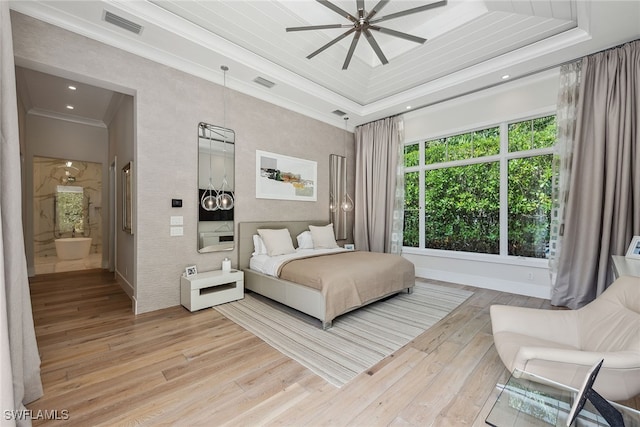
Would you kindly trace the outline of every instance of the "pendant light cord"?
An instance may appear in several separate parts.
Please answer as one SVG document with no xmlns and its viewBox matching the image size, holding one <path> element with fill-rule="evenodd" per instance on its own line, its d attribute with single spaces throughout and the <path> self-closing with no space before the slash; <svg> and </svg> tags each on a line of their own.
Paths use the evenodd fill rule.
<svg viewBox="0 0 640 427">
<path fill-rule="evenodd" d="M 229 184 L 227 179 L 226 158 L 227 139 L 226 116 L 226 112 L 227 108 L 226 103 L 226 95 L 227 91 L 226 78 L 226 74 L 229 69 L 225 64 L 220 67 L 223 72 L 223 142 L 223 178 L 220 191 L 217 197 L 217 205 L 222 210 L 229 210 L 233 208 L 235 203 L 233 192 L 229 187 Z M 228 192 L 224 192 L 226 188 Z"/>
</svg>

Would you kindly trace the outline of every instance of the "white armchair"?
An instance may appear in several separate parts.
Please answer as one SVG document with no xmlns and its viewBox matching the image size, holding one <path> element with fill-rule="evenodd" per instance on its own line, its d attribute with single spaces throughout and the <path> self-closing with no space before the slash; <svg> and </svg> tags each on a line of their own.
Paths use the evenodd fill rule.
<svg viewBox="0 0 640 427">
<path fill-rule="evenodd" d="M 490 310 L 495 346 L 505 366 L 512 372 L 517 369 L 535 374 L 575 388 L 580 388 L 589 368 L 600 360 L 605 359 L 594 385 L 596 391 L 609 400 L 625 400 L 640 394 L 640 278 L 625 276 L 618 279 L 594 301 L 577 310 L 551 310 L 493 305 Z"/>
</svg>

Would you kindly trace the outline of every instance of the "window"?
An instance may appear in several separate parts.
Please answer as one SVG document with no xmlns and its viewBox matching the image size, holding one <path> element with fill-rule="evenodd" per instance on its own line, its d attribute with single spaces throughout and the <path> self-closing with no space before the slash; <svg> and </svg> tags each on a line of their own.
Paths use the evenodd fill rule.
<svg viewBox="0 0 640 427">
<path fill-rule="evenodd" d="M 58 185 L 56 195 L 56 220 L 59 233 L 82 233 L 84 230 L 84 222 L 85 222 L 83 205 L 84 199 L 84 191 L 83 187 L 76 186 Z"/>
<path fill-rule="evenodd" d="M 510 123 L 504 123 L 494 127 L 406 145 L 404 153 L 405 179 L 405 205 L 404 246 L 410 247 L 539 258 L 545 258 L 547 254 L 551 205 L 551 187 L 552 153 L 556 132 L 555 115 Z"/>
</svg>

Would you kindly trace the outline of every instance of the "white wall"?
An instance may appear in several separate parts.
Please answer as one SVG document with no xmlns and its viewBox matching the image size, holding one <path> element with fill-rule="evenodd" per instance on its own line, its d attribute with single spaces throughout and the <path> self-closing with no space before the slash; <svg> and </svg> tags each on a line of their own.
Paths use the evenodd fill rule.
<svg viewBox="0 0 640 427">
<path fill-rule="evenodd" d="M 134 97 L 129 95 L 121 95 L 120 101 L 112 118 L 108 123 L 109 137 L 109 165 L 116 163 L 114 172 L 116 181 L 115 190 L 115 204 L 113 208 L 115 216 L 115 226 L 113 243 L 115 247 L 115 270 L 117 279 L 121 286 L 132 299 L 135 307 L 136 300 L 135 289 L 135 263 L 136 257 L 135 252 L 134 235 L 124 232 L 122 228 L 122 199 L 121 168 L 134 159 L 135 133 L 135 120 Z"/>
<path fill-rule="evenodd" d="M 504 121 L 521 119 L 540 114 L 555 113 L 559 71 L 556 69 L 511 82 L 507 82 L 493 88 L 405 114 L 405 142 L 413 142 L 440 137 L 494 125 Z M 423 250 L 412 248 L 404 248 L 403 255 L 415 264 L 418 277 L 430 278 L 548 299 L 550 295 L 550 279 L 547 261 L 492 255 L 458 253 L 451 251 Z"/>
</svg>

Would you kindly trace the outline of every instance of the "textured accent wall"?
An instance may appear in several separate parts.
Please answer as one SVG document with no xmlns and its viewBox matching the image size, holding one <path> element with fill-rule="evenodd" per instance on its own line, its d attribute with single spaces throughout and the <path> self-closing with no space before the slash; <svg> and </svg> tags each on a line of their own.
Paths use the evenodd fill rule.
<svg viewBox="0 0 640 427">
<path fill-rule="evenodd" d="M 74 78 L 98 86 L 114 89 L 134 96 L 135 227 L 133 242 L 136 269 L 134 283 L 137 311 L 141 313 L 179 304 L 179 278 L 186 266 L 196 264 L 199 271 L 219 268 L 223 257 L 228 256 L 236 263 L 236 252 L 199 254 L 197 250 L 197 127 L 199 122 L 223 125 L 222 86 L 106 45 L 18 13 L 12 12 L 12 23 L 16 64 Z M 352 134 L 346 135 L 344 130 L 229 89 L 227 101 L 226 126 L 236 131 L 236 222 L 258 220 L 315 220 L 328 221 L 328 187 L 329 157 L 331 153 L 344 154 L 347 145 L 349 191 L 353 194 L 353 176 L 355 169 Z M 318 202 L 277 201 L 255 198 L 255 149 L 318 161 Z M 184 237 L 169 236 L 171 215 L 182 215 L 184 219 Z M 183 199 L 183 208 L 171 208 L 171 198 Z M 233 79 L 233 64 L 228 64 L 231 68 L 227 78 Z"/>
</svg>

